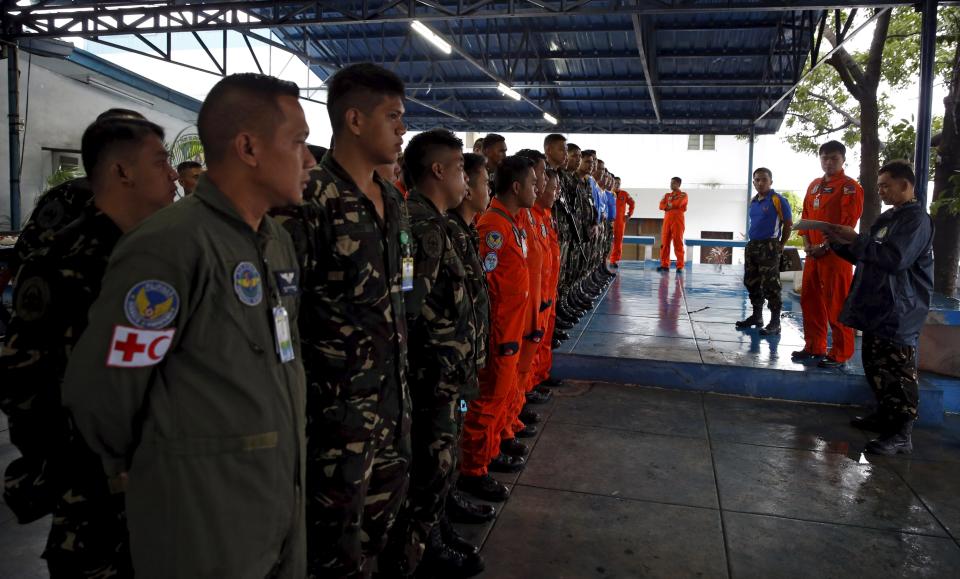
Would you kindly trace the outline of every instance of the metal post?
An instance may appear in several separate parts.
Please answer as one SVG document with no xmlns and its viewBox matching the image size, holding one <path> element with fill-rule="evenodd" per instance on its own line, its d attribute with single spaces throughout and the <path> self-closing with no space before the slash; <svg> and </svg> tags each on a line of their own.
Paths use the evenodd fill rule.
<svg viewBox="0 0 960 579">
<path fill-rule="evenodd" d="M 749 135 L 749 150 L 748 167 L 747 198 L 747 208 L 745 220 L 746 228 L 744 234 L 747 238 L 749 235 L 750 220 L 749 216 L 750 202 L 753 196 L 752 191 L 752 183 L 754 159 L 754 153 L 755 137 L 754 130 L 752 127 Z"/>
<path fill-rule="evenodd" d="M 934 76 L 934 67 L 936 43 L 937 0 L 922 0 L 922 18 L 919 107 L 917 121 L 915 159 L 916 178 L 915 194 L 922 207 L 926 210 L 927 204 L 927 187 L 928 183 L 932 116 L 932 99 Z"/>
<path fill-rule="evenodd" d="M 18 47 L 14 44 L 7 44 L 6 51 L 8 63 L 8 108 L 9 130 L 9 143 L 8 147 L 10 179 L 10 229 L 16 231 L 20 229 L 21 222 L 20 189 L 20 138 L 19 127 L 20 123 L 19 106 Z"/>
</svg>

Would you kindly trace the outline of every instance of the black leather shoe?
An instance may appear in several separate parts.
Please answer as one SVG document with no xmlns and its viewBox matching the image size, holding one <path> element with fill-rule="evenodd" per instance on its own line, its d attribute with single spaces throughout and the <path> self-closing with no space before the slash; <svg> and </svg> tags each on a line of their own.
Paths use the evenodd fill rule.
<svg viewBox="0 0 960 579">
<path fill-rule="evenodd" d="M 516 438 L 501 441 L 500 446 L 501 453 L 510 456 L 524 458 L 529 454 L 529 448 L 523 443 Z"/>
<path fill-rule="evenodd" d="M 522 471 L 525 467 L 525 461 L 522 457 L 518 457 L 507 455 L 502 452 L 489 463 L 488 468 L 491 471 L 505 473 L 516 473 Z"/>
<path fill-rule="evenodd" d="M 463 491 L 483 500 L 494 502 L 503 502 L 509 497 L 510 493 L 508 488 L 488 474 L 477 476 L 461 475 L 458 480 L 458 488 Z"/>
<path fill-rule="evenodd" d="M 537 427 L 532 424 L 527 424 L 524 429 L 515 433 L 516 438 L 532 438 L 536 436 L 538 431 Z"/>
<path fill-rule="evenodd" d="M 555 328 L 560 331 L 572 329 L 575 324 L 559 316 L 558 316 L 555 323 Z"/>
<path fill-rule="evenodd" d="M 773 335 L 779 335 L 781 332 L 781 327 L 779 318 L 771 320 L 764 328 L 758 331 L 760 335 L 768 336 Z"/>
<path fill-rule="evenodd" d="M 804 349 L 800 350 L 794 351 L 790 354 L 793 360 L 810 360 L 824 357 L 822 355 L 814 354 Z"/>
<path fill-rule="evenodd" d="M 818 362 L 817 366 L 821 368 L 832 369 L 842 368 L 845 364 L 829 357 L 826 357 Z"/>
<path fill-rule="evenodd" d="M 458 533 L 451 523 L 447 516 L 441 516 L 439 523 L 440 532 L 444 543 L 465 555 L 477 555 L 480 551 L 480 547 L 470 542 Z"/>
<path fill-rule="evenodd" d="M 555 328 L 554 332 L 553 337 L 562 341 L 564 341 L 570 338 L 569 334 L 563 330 L 559 330 Z"/>
<path fill-rule="evenodd" d="M 887 431 L 890 427 L 890 420 L 878 412 L 874 412 L 868 415 L 856 417 L 850 421 L 851 426 L 860 429 L 880 433 Z"/>
<path fill-rule="evenodd" d="M 526 393 L 526 400 L 528 404 L 542 404 L 548 402 L 553 394 L 544 394 L 535 390 L 531 390 L 530 392 Z"/>
<path fill-rule="evenodd" d="M 443 541 L 439 527 L 434 527 L 422 559 L 418 568 L 417 577 L 436 577 L 456 579 L 471 577 L 481 573 L 485 567 L 483 558 L 478 554 L 473 553 L 467 554 L 460 551 Z"/>
<path fill-rule="evenodd" d="M 562 344 L 562 343 L 563 342 L 558 339 L 554 338 L 552 341 L 551 345 L 551 349 L 555 350 L 555 349 L 559 348 Z"/>
<path fill-rule="evenodd" d="M 453 522 L 468 524 L 480 524 L 493 520 L 496 516 L 496 509 L 490 505 L 473 503 L 464 497 L 458 489 L 453 489 L 448 496 L 445 513 L 449 520 Z"/>
<path fill-rule="evenodd" d="M 900 454 L 911 454 L 913 449 L 912 444 L 912 432 L 914 421 L 911 419 L 902 424 L 899 428 L 892 429 L 878 438 L 870 441 L 866 446 L 864 452 L 889 456 Z"/>
<path fill-rule="evenodd" d="M 542 420 L 542 415 L 535 411 L 529 409 L 525 406 L 521 412 L 519 416 L 520 421 L 527 425 L 540 423 Z"/>
<path fill-rule="evenodd" d="M 568 385 L 560 379 L 550 376 L 539 385 L 545 386 L 551 388 L 556 388 Z"/>
</svg>

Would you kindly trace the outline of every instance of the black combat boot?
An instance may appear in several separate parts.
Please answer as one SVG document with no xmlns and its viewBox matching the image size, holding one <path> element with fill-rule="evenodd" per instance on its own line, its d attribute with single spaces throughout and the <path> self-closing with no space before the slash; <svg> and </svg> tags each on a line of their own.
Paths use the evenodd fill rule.
<svg viewBox="0 0 960 579">
<path fill-rule="evenodd" d="M 526 403 L 531 404 L 542 404 L 548 402 L 552 397 L 552 392 L 548 392 L 546 393 L 538 391 L 535 389 L 529 392 L 525 393 Z"/>
<path fill-rule="evenodd" d="M 568 385 L 564 381 L 556 377 L 550 376 L 540 384 L 547 387 L 552 388 L 562 387 Z"/>
<path fill-rule="evenodd" d="M 480 548 L 467 540 L 457 532 L 447 516 L 443 515 L 438 523 L 444 543 L 467 556 L 476 555 L 480 553 Z"/>
<path fill-rule="evenodd" d="M 444 542 L 439 526 L 435 526 L 431 532 L 423 558 L 418 568 L 417 577 L 428 577 L 448 579 L 473 577 L 484 570 L 484 560 L 477 554 L 467 555 L 455 549 Z"/>
<path fill-rule="evenodd" d="M 465 475 L 461 474 L 458 480 L 458 488 L 480 499 L 495 502 L 503 502 L 509 497 L 510 493 L 508 488 L 488 474 L 476 476 Z"/>
<path fill-rule="evenodd" d="M 453 489 L 448 496 L 446 504 L 445 514 L 453 522 L 468 524 L 479 524 L 493 520 L 496 516 L 496 509 L 490 505 L 474 503 L 470 501 L 457 489 Z"/>
<path fill-rule="evenodd" d="M 531 424 L 527 424 L 523 430 L 514 433 L 517 438 L 532 438 L 536 436 L 538 431 L 537 426 Z"/>
<path fill-rule="evenodd" d="M 512 456 L 505 454 L 502 452 L 489 462 L 488 469 L 491 471 L 503 473 L 516 473 L 521 471 L 525 468 L 526 462 L 522 457 Z"/>
<path fill-rule="evenodd" d="M 530 424 L 539 424 L 542 420 L 542 415 L 535 411 L 530 409 L 525 405 L 522 410 L 519 416 L 520 421 L 524 423 L 525 425 Z"/>
<path fill-rule="evenodd" d="M 572 329 L 576 325 L 573 323 L 567 319 L 566 319 L 558 312 L 555 324 L 555 328 L 561 331 Z"/>
<path fill-rule="evenodd" d="M 553 334 L 553 338 L 562 341 L 567 341 L 570 337 L 568 333 L 562 330 L 555 329 Z"/>
<path fill-rule="evenodd" d="M 758 327 L 763 327 L 763 321 L 762 306 L 753 305 L 753 314 L 749 317 L 743 320 L 736 322 L 735 327 L 740 330 L 750 328 L 755 326 Z"/>
<path fill-rule="evenodd" d="M 899 425 L 889 428 L 886 432 L 876 439 L 872 440 L 866 445 L 865 452 L 873 454 L 877 454 L 891 456 L 902 453 L 907 454 L 912 453 L 912 431 L 915 420 L 912 418 L 899 421 Z"/>
<path fill-rule="evenodd" d="M 501 453 L 511 456 L 523 458 L 529 454 L 529 447 L 516 438 L 501 441 L 500 446 Z"/>
<path fill-rule="evenodd" d="M 778 335 L 781 333 L 780 318 L 780 310 L 772 308 L 770 309 L 772 318 L 766 327 L 762 328 L 759 332 L 760 335 Z"/>
</svg>

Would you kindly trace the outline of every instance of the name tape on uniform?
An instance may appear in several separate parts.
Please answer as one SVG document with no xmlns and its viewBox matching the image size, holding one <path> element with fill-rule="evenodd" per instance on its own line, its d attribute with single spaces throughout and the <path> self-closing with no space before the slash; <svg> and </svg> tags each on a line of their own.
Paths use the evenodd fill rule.
<svg viewBox="0 0 960 579">
<path fill-rule="evenodd" d="M 114 329 L 108 354 L 107 367 L 126 368 L 148 367 L 159 363 L 165 356 L 171 344 L 175 332 L 174 328 L 162 330 L 151 330 L 117 325 Z"/>
</svg>

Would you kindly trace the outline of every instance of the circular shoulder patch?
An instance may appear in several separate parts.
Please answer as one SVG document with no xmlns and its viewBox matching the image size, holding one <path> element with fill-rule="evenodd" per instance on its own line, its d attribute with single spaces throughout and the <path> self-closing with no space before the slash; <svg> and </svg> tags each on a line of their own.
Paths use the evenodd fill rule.
<svg viewBox="0 0 960 579">
<path fill-rule="evenodd" d="M 497 267 L 498 263 L 498 256 L 496 252 L 492 251 L 487 253 L 484 259 L 483 266 L 485 272 L 491 272 Z"/>
<path fill-rule="evenodd" d="M 66 211 L 61 201 L 57 199 L 52 199 L 47 202 L 40 210 L 36 218 L 36 223 L 41 227 L 45 229 L 49 229 L 57 227 L 64 218 Z"/>
<path fill-rule="evenodd" d="M 443 247 L 443 241 L 440 233 L 435 227 L 429 227 L 424 232 L 420 239 L 420 242 L 426 255 L 431 258 L 437 258 L 441 255 Z"/>
<path fill-rule="evenodd" d="M 37 275 L 22 281 L 17 284 L 14 307 L 15 314 L 24 321 L 33 322 L 45 317 L 49 307 L 51 294 L 50 287 L 47 281 Z"/>
<path fill-rule="evenodd" d="M 255 266 L 249 262 L 240 262 L 236 267 L 233 274 L 234 290 L 241 302 L 249 306 L 256 306 L 262 301 L 263 293 L 263 285 L 261 276 Z"/>
<path fill-rule="evenodd" d="M 127 292 L 124 302 L 124 310 L 127 320 L 135 327 L 150 329 L 158 329 L 168 326 L 175 318 L 179 309 L 179 296 L 173 287 L 167 283 L 155 280 L 144 280 L 136 284 Z"/>
<path fill-rule="evenodd" d="M 502 247 L 503 243 L 503 235 L 498 231 L 494 230 L 489 232 L 486 236 L 485 241 L 486 245 L 491 249 L 498 250 Z"/>
</svg>

